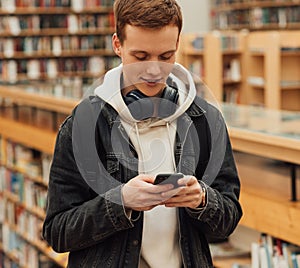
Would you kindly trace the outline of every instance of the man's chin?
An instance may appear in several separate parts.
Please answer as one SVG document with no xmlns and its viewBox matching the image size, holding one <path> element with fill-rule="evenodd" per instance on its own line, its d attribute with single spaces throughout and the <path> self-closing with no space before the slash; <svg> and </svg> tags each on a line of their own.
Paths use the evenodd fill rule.
<svg viewBox="0 0 300 268">
<path fill-rule="evenodd" d="M 147 83 L 136 84 L 136 88 L 142 92 L 145 95 L 149 97 L 151 97 L 160 96 L 160 95 L 165 87 L 165 84 L 163 83 L 151 83 L 145 82 Z"/>
</svg>

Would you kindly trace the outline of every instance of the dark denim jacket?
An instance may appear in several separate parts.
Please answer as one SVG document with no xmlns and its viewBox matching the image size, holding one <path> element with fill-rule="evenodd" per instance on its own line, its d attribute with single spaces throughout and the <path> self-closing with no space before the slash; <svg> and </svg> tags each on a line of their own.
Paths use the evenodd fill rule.
<svg viewBox="0 0 300 268">
<path fill-rule="evenodd" d="M 132 211 L 131 220 L 125 215 L 123 206 L 115 202 L 111 202 L 112 198 L 121 201 L 121 190 L 122 184 L 137 175 L 137 167 L 136 152 L 133 146 L 127 142 L 126 133 L 118 120 L 116 111 L 108 104 L 96 97 L 91 101 L 93 109 L 101 110 L 97 120 L 95 142 L 99 158 L 106 169 L 121 184 L 107 191 L 102 195 L 96 193 L 86 182 L 81 175 L 75 161 L 72 143 L 72 129 L 74 122 L 74 116 L 70 116 L 61 127 L 58 135 L 50 175 L 47 211 L 43 229 L 43 236 L 56 252 L 70 252 L 68 267 L 96 267 L 131 268 L 138 267 L 141 243 L 143 223 L 143 212 Z M 193 268 L 213 267 L 208 245 L 208 241 L 215 238 L 221 239 L 229 236 L 236 227 L 242 215 L 242 210 L 238 200 L 240 191 L 240 184 L 230 144 L 225 125 L 220 113 L 214 107 L 197 97 L 186 113 L 177 120 L 177 135 L 175 147 L 175 157 L 178 169 L 182 173 L 195 175 L 207 189 L 207 204 L 205 209 L 195 210 L 184 208 L 178 208 L 178 217 L 180 236 L 180 246 L 183 259 L 183 266 Z M 205 184 L 201 180 L 211 154 L 211 131 L 219 132 L 221 127 L 225 128 L 225 134 L 218 138 L 225 139 L 227 144 L 225 156 L 216 178 L 210 186 Z M 123 152 L 119 154 L 114 150 L 111 138 L 112 125 L 117 126 L 119 141 L 123 141 L 130 148 L 127 155 Z M 213 128 L 207 122 L 208 114 L 217 122 Z M 197 146 L 200 151 L 200 158 L 197 157 Z M 123 161 L 128 161 L 128 165 L 124 165 Z M 184 137 L 181 141 L 177 136 Z"/>
</svg>

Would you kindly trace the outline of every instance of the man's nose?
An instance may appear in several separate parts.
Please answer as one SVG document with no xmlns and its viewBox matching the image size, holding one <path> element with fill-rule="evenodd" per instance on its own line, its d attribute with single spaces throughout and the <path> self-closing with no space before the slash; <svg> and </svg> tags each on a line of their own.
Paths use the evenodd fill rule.
<svg viewBox="0 0 300 268">
<path fill-rule="evenodd" d="M 148 62 L 147 65 L 147 73 L 152 75 L 155 76 L 161 73 L 161 67 L 159 62 L 157 61 L 150 61 L 152 62 Z"/>
</svg>

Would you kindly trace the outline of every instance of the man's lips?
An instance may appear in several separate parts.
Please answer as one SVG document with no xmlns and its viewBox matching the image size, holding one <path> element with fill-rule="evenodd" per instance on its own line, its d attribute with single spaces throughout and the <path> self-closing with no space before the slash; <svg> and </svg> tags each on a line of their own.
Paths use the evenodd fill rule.
<svg viewBox="0 0 300 268">
<path fill-rule="evenodd" d="M 157 79 L 153 79 L 141 78 L 141 80 L 142 80 L 146 83 L 150 85 L 154 85 L 161 82 L 163 80 L 161 78 Z"/>
</svg>

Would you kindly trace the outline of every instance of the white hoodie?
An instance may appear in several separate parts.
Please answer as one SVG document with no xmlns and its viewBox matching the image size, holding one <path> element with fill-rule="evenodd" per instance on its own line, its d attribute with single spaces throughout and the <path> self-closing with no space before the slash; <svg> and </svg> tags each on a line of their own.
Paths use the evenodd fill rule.
<svg viewBox="0 0 300 268">
<path fill-rule="evenodd" d="M 196 95 L 196 90 L 191 76 L 187 70 L 182 66 L 176 63 L 169 77 L 177 84 L 179 95 L 178 105 L 176 111 L 168 117 L 163 119 L 159 119 L 151 118 L 140 121 L 133 118 L 121 95 L 121 84 L 122 64 L 106 73 L 103 84 L 95 89 L 95 94 L 110 104 L 119 113 L 121 121 L 125 129 L 137 152 L 139 160 L 139 173 L 142 173 L 155 175 L 159 173 L 172 173 L 176 171 L 174 155 L 174 145 L 176 133 L 176 128 L 177 118 L 184 113 L 191 104 Z M 151 210 L 144 212 L 144 223 L 141 252 L 141 257 L 140 268 L 151 267 L 156 268 L 181 268 L 182 262 L 179 245 L 179 238 L 176 208 L 167 208 L 163 206 L 158 206 Z"/>
</svg>

